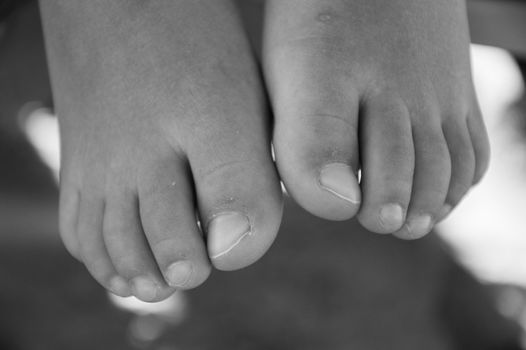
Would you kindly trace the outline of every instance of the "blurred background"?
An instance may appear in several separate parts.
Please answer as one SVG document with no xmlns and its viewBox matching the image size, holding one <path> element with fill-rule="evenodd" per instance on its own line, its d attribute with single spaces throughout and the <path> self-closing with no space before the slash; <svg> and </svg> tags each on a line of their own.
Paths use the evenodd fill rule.
<svg viewBox="0 0 526 350">
<path fill-rule="evenodd" d="M 53 114 L 38 9 L 34 1 L 0 1 L 0 350 L 67 349 L 206 349 L 526 349 L 526 105 L 524 76 L 526 72 L 526 0 L 473 0 L 469 2 L 474 79 L 492 143 L 493 158 L 489 173 L 433 235 L 414 243 L 366 233 L 356 222 L 335 223 L 313 218 L 288 200 L 283 226 L 275 244 L 261 261 L 242 271 L 226 273 L 214 272 L 210 280 L 197 290 L 176 294 L 163 303 L 147 304 L 132 298 L 120 298 L 109 295 L 91 278 L 81 264 L 68 255 L 59 240 L 57 225 L 57 178 L 59 162 L 57 121 Z M 249 31 L 258 26 L 258 18 L 249 16 L 260 11 L 261 1 L 241 0 L 240 7 L 249 20 Z"/>
</svg>

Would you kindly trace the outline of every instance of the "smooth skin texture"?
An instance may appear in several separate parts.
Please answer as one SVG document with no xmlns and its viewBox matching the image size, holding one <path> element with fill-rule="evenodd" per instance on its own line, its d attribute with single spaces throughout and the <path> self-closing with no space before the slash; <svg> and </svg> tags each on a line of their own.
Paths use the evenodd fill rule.
<svg viewBox="0 0 526 350">
<path fill-rule="evenodd" d="M 469 41 L 465 2 L 460 0 L 269 0 L 266 5 L 263 59 L 265 76 L 274 111 L 275 121 L 273 142 L 279 174 L 289 193 L 303 208 L 320 217 L 335 220 L 346 220 L 356 215 L 363 226 L 374 233 L 391 233 L 405 239 L 419 238 L 431 231 L 433 225 L 457 205 L 472 185 L 480 180 L 488 165 L 489 149 L 487 136 L 475 95 L 470 72 Z M 357 170 L 361 170 L 361 182 L 358 188 Z"/>
<path fill-rule="evenodd" d="M 134 295 L 145 301 L 160 301 L 178 288 L 195 288 L 208 277 L 212 265 L 223 270 L 234 270 L 252 264 L 268 249 L 276 234 L 281 217 L 281 192 L 269 149 L 270 126 L 258 71 L 234 5 L 228 1 L 69 1 L 41 2 L 57 113 L 60 119 L 63 154 L 60 219 L 62 237 L 69 251 L 85 263 L 92 275 L 104 286 L 118 295 Z M 464 4 L 456 0 L 424 1 L 380 0 L 372 1 L 268 0 L 266 6 L 263 60 L 264 74 L 275 115 L 274 144 L 279 174 L 292 197 L 309 212 L 330 220 L 346 220 L 357 214 L 361 224 L 371 231 L 410 239 L 424 236 L 481 177 L 487 167 L 489 147 L 472 86 L 469 67 L 468 36 Z M 363 179 L 358 184 L 358 169 Z"/>
<path fill-rule="evenodd" d="M 94 278 L 109 290 L 121 296 L 134 295 L 144 301 L 160 301 L 176 290 L 194 288 L 205 281 L 213 266 L 222 270 L 235 270 L 253 263 L 269 248 L 277 232 L 282 213 L 282 193 L 270 152 L 270 139 L 266 105 L 256 65 L 238 15 L 231 2 L 223 0 L 205 1 L 56 0 L 41 2 L 41 6 L 56 109 L 60 122 L 62 161 L 60 192 L 60 231 L 67 249 L 85 265 Z"/>
</svg>

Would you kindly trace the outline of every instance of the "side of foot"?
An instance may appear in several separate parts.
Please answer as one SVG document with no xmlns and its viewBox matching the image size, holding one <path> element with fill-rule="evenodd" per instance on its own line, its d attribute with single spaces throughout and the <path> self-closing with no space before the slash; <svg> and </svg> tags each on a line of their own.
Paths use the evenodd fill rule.
<svg viewBox="0 0 526 350">
<path fill-rule="evenodd" d="M 287 190 L 298 203 L 313 214 L 329 219 L 344 220 L 356 216 L 367 230 L 379 233 L 392 233 L 402 238 L 418 238 L 428 233 L 434 224 L 456 206 L 471 186 L 480 180 L 488 164 L 489 150 L 487 137 L 472 85 L 469 58 L 469 39 L 465 5 L 463 0 L 382 0 L 378 1 L 302 0 L 283 1 L 267 0 L 263 59 L 265 76 L 275 115 L 274 144 L 278 169 Z M 361 180 L 358 184 L 358 171 L 361 171 Z"/>
<path fill-rule="evenodd" d="M 158 301 L 168 296 L 177 288 L 186 289 L 198 286 L 208 277 L 212 266 L 224 270 L 233 270 L 252 264 L 268 249 L 276 234 L 281 218 L 281 191 L 270 153 L 269 131 L 266 122 L 266 106 L 254 61 L 234 8 L 229 1 L 159 1 L 151 2 L 98 0 L 94 1 L 63 0 L 41 3 L 56 109 L 60 122 L 62 159 L 60 201 L 60 230 L 64 243 L 70 252 L 84 263 L 92 275 L 106 288 L 120 296 L 133 295 L 145 301 Z"/>
</svg>

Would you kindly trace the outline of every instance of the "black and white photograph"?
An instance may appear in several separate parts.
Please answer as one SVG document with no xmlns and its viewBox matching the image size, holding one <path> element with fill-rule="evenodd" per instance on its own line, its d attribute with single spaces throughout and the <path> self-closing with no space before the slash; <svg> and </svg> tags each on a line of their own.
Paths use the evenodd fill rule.
<svg viewBox="0 0 526 350">
<path fill-rule="evenodd" d="M 0 350 L 526 350 L 526 0 L 0 0 Z"/>
</svg>

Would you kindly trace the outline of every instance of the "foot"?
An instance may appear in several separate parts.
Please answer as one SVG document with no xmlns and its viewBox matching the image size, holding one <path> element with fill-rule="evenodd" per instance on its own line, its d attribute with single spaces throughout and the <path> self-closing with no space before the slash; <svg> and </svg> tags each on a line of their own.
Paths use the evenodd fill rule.
<svg viewBox="0 0 526 350">
<path fill-rule="evenodd" d="M 279 173 L 288 191 L 305 209 L 318 216 L 334 220 L 345 220 L 357 214 L 360 222 L 371 232 L 392 233 L 403 238 L 418 238 L 429 232 L 433 225 L 457 205 L 469 188 L 481 178 L 488 164 L 489 147 L 485 130 L 475 96 L 470 74 L 469 43 L 465 4 L 463 0 L 380 0 L 376 1 L 324 0 L 268 0 L 267 4 L 263 55 L 265 75 L 275 114 L 274 146 Z M 361 173 L 360 187 L 357 175 L 360 169 Z"/>
<path fill-rule="evenodd" d="M 163 1 L 147 2 L 62 0 L 41 3 L 57 114 L 60 120 L 62 159 L 60 205 L 60 228 L 63 241 L 70 252 L 84 262 L 91 274 L 106 288 L 121 296 L 132 294 L 145 301 L 160 301 L 173 292 L 174 288 L 185 289 L 196 287 L 208 277 L 212 265 L 221 270 L 234 270 L 251 264 L 265 252 L 274 239 L 281 217 L 281 190 L 271 157 L 265 103 L 253 58 L 235 11 L 229 1 Z"/>
</svg>

